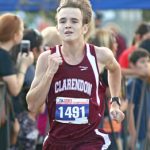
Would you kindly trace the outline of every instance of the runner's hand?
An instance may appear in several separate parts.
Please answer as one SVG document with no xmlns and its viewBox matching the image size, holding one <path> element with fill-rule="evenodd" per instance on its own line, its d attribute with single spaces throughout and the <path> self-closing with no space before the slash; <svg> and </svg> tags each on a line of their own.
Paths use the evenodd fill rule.
<svg viewBox="0 0 150 150">
<path fill-rule="evenodd" d="M 111 106 L 110 111 L 110 115 L 113 120 L 115 120 L 120 123 L 121 122 L 122 122 L 125 116 L 123 112 L 118 108 L 120 107 L 115 107 Z"/>
<path fill-rule="evenodd" d="M 62 58 L 59 54 L 55 53 L 51 54 L 48 56 L 48 62 L 47 75 L 54 75 L 57 71 L 59 67 L 62 63 Z"/>
</svg>

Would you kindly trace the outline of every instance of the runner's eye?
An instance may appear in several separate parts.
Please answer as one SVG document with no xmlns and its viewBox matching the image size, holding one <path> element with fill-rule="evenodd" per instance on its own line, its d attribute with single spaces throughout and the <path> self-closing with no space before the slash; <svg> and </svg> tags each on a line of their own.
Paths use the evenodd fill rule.
<svg viewBox="0 0 150 150">
<path fill-rule="evenodd" d="M 65 23 L 66 21 L 67 20 L 63 18 L 59 20 L 59 23 Z"/>
<path fill-rule="evenodd" d="M 78 23 L 78 20 L 76 19 L 72 19 L 72 23 Z"/>
</svg>

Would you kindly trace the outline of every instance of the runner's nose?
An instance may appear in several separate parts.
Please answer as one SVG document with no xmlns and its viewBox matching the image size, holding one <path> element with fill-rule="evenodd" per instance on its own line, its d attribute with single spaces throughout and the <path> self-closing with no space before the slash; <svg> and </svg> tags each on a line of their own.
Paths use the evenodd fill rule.
<svg viewBox="0 0 150 150">
<path fill-rule="evenodd" d="M 66 28 L 71 28 L 71 25 L 69 21 L 67 21 L 65 27 Z"/>
</svg>

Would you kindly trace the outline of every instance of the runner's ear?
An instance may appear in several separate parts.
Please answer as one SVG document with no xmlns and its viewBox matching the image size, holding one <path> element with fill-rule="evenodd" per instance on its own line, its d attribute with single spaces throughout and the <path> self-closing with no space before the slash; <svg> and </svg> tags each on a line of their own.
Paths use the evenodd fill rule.
<svg viewBox="0 0 150 150">
<path fill-rule="evenodd" d="M 83 27 L 83 34 L 86 34 L 88 31 L 88 24 L 84 24 Z"/>
</svg>

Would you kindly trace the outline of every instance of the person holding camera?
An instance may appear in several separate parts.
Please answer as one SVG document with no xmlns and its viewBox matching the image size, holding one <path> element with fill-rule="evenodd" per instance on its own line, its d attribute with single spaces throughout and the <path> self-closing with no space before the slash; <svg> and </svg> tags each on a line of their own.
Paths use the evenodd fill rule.
<svg viewBox="0 0 150 150">
<path fill-rule="evenodd" d="M 11 95 L 9 96 L 14 96 L 18 95 L 22 88 L 26 72 L 28 67 L 33 63 L 33 54 L 31 51 L 28 55 L 19 53 L 17 60 L 17 69 L 11 57 L 10 52 L 13 49 L 11 48 L 21 42 L 23 35 L 24 28 L 24 24 L 22 20 L 17 16 L 11 13 L 5 13 L 7 14 L 2 14 L 0 17 L 0 80 L 6 83 L 7 87 L 7 93 Z M 1 124 L 0 131 L 0 145 L 2 146 L 1 149 L 6 150 L 9 143 L 7 143 L 7 138 L 10 138 L 6 136 L 7 134 L 7 122 L 6 120 L 2 126 Z M 16 134 L 19 130 L 19 126 L 16 119 L 14 119 L 13 126 L 15 128 L 13 128 Z M 12 144 L 14 144 L 16 140 L 13 137 Z"/>
<path fill-rule="evenodd" d="M 17 97 L 13 97 L 14 108 L 17 117 L 20 124 L 20 130 L 19 132 L 16 146 L 18 149 L 35 150 L 38 138 L 38 134 L 39 132 L 37 128 L 37 117 L 38 113 L 33 113 L 29 111 L 28 110 L 26 100 L 26 94 L 28 91 L 30 87 L 32 81 L 34 77 L 35 71 L 36 62 L 38 57 L 43 51 L 42 42 L 43 44 L 43 38 L 41 34 L 38 30 L 34 29 L 25 29 L 23 35 L 23 39 L 18 47 L 16 48 L 20 49 L 15 51 L 19 51 L 23 54 L 25 53 L 27 56 L 31 51 L 33 52 L 34 60 L 34 61 L 28 68 L 25 75 L 25 78 L 22 89 L 18 96 Z M 42 111 L 44 108 L 40 110 Z"/>
</svg>

